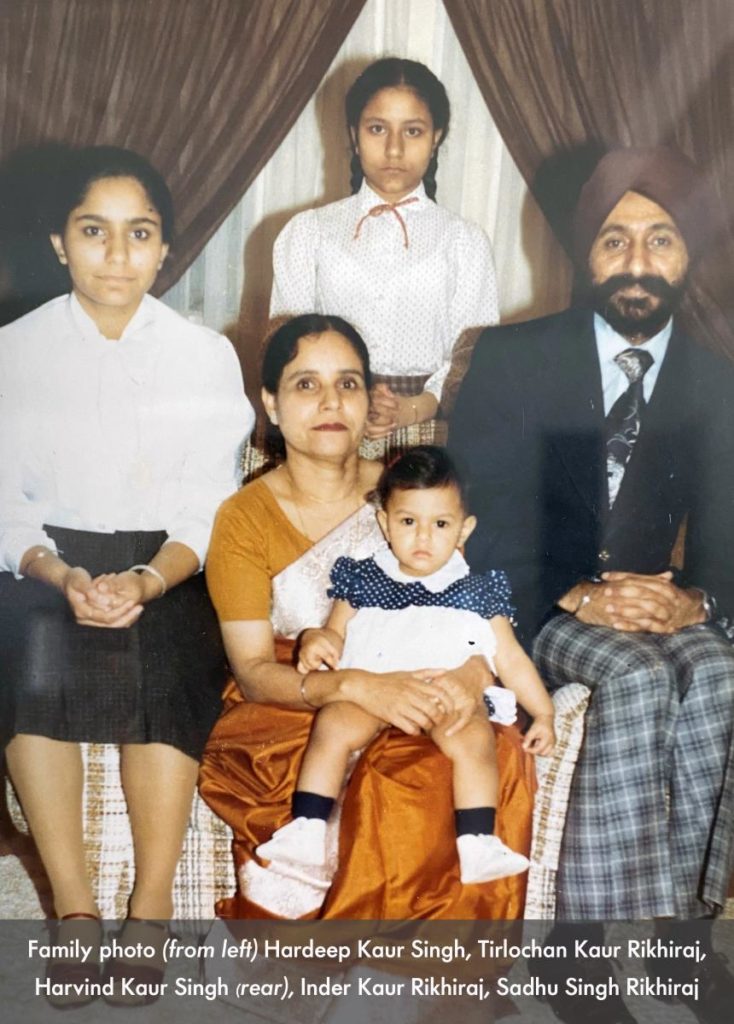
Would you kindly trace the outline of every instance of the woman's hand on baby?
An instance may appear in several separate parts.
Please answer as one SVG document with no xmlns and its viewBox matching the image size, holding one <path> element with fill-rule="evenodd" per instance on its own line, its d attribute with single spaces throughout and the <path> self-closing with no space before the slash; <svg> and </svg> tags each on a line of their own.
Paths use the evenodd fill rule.
<svg viewBox="0 0 734 1024">
<path fill-rule="evenodd" d="M 436 691 L 432 684 L 425 679 L 423 673 L 394 672 L 377 674 L 369 673 L 358 673 L 359 689 L 347 697 L 369 713 L 410 735 L 416 735 L 429 730 L 443 720 L 453 709 L 453 705 L 447 696 L 448 706 L 442 707 L 436 699 Z"/>
<path fill-rule="evenodd" d="M 552 751 L 556 742 L 553 720 L 553 715 L 541 715 L 536 717 L 525 735 L 522 746 L 525 751 L 537 756 L 548 756 Z"/>
<path fill-rule="evenodd" d="M 341 652 L 329 634 L 322 629 L 305 629 L 300 635 L 299 656 L 297 671 L 302 674 L 321 669 L 324 664 L 331 669 L 337 669 Z"/>
<path fill-rule="evenodd" d="M 421 671 L 419 675 L 430 682 L 433 694 L 433 699 L 443 717 L 448 717 L 452 719 L 446 731 L 446 737 L 454 736 L 469 722 L 478 705 L 478 700 L 469 690 L 456 670 L 449 671 L 444 669 L 427 669 Z"/>
<path fill-rule="evenodd" d="M 423 677 L 432 680 L 435 693 L 443 704 L 451 703 L 450 713 L 454 713 L 454 720 L 446 731 L 447 738 L 454 735 L 466 725 L 483 699 L 483 690 L 494 682 L 495 678 L 483 656 L 472 656 L 462 665 L 450 671 L 442 669 L 425 669 Z"/>
</svg>

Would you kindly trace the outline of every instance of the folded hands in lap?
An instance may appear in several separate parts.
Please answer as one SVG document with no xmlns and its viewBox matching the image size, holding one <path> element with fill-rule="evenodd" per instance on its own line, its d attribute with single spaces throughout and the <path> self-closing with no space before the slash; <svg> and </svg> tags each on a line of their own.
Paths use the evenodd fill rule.
<svg viewBox="0 0 734 1024">
<path fill-rule="evenodd" d="M 145 582 L 137 573 L 128 571 L 116 574 L 103 574 L 93 579 L 88 571 L 80 567 L 75 567 L 68 570 L 62 590 L 79 625 L 107 628 L 126 628 L 135 623 L 143 612 L 143 604 L 146 599 Z"/>
<path fill-rule="evenodd" d="M 578 606 L 574 613 L 578 620 L 588 624 L 607 626 L 624 632 L 648 632 L 662 634 L 670 634 L 705 620 L 700 592 L 694 589 L 689 590 L 678 587 L 672 581 L 672 573 L 668 571 L 657 575 L 648 575 L 625 572 L 610 572 L 602 574 L 602 582 L 581 584 L 586 592 L 577 599 Z"/>
</svg>

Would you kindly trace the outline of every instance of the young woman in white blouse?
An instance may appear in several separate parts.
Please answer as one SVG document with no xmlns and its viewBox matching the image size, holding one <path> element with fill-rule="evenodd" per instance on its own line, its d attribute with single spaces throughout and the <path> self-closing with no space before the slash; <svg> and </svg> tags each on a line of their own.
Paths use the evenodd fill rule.
<svg viewBox="0 0 734 1024">
<path fill-rule="evenodd" d="M 271 316 L 316 312 L 339 314 L 355 325 L 366 341 L 377 382 L 373 390 L 367 437 L 384 438 L 398 428 L 431 420 L 436 415 L 456 347 L 469 348 L 479 327 L 498 322 L 498 301 L 490 241 L 482 229 L 435 204 L 437 154 L 449 131 L 450 107 L 444 86 L 428 68 L 418 62 L 386 57 L 370 65 L 353 84 L 346 97 L 346 114 L 352 149 L 352 197 L 296 215 L 276 239 Z"/>
<path fill-rule="evenodd" d="M 121 771 L 136 853 L 136 874 L 129 905 L 130 918 L 165 919 L 172 913 L 172 884 L 196 780 L 199 755 L 218 713 L 224 665 L 216 621 L 200 574 L 217 505 L 238 486 L 239 452 L 254 423 L 236 355 L 226 337 L 188 322 L 148 294 L 168 251 L 172 232 L 172 201 L 163 179 L 141 156 L 111 147 L 94 147 L 76 152 L 60 181 L 58 211 L 50 243 L 71 275 L 72 293 L 50 302 L 0 331 L 0 629 L 8 766 L 51 883 L 57 916 L 79 918 L 98 914 L 85 863 L 82 817 L 83 780 L 80 741 L 121 743 Z"/>
</svg>

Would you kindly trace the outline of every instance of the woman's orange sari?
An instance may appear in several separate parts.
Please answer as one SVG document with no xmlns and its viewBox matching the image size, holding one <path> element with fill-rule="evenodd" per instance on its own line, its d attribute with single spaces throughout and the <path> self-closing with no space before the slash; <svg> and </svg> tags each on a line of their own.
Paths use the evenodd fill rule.
<svg viewBox="0 0 734 1024">
<path fill-rule="evenodd" d="M 324 901 L 325 882 L 311 894 L 261 866 L 253 850 L 290 819 L 290 802 L 315 713 L 244 701 L 233 682 L 225 695 L 224 710 L 210 737 L 203 759 L 199 786 L 204 799 L 233 830 L 239 893 L 218 906 L 220 915 L 232 918 L 316 917 L 350 919 L 514 919 L 523 915 L 525 874 L 480 885 L 461 885 L 456 851 L 450 763 L 426 736 L 410 737 L 393 728 L 383 731 L 358 759 L 342 797 L 340 821 L 336 809 L 327 828 L 327 849 L 335 874 Z M 234 519 L 222 536 L 213 538 L 207 579 L 217 581 L 216 592 L 226 592 L 230 577 L 244 589 L 258 584 L 270 591 L 270 612 L 279 663 L 292 663 L 293 642 L 276 637 L 296 637 L 303 628 L 324 623 L 331 605 L 327 593 L 330 570 L 339 554 L 363 559 L 384 544 L 371 506 L 364 506 L 316 544 L 303 550 L 308 540 L 288 522 L 266 486 L 256 480 L 227 503 L 247 510 L 247 516 Z M 509 847 L 527 853 L 529 848 L 534 777 L 532 758 L 523 753 L 518 728 L 495 725 L 500 782 L 497 830 Z M 230 546 L 242 546 L 243 540 L 258 547 L 245 563 L 231 557 Z M 264 550 L 274 565 L 282 555 L 279 547 L 287 551 L 288 562 L 268 578 Z M 253 580 L 253 559 L 263 558 L 259 579 Z M 323 903 L 319 911 L 303 910 Z"/>
<path fill-rule="evenodd" d="M 426 736 L 412 737 L 390 728 L 382 733 L 361 756 L 349 780 L 344 797 L 339 835 L 338 869 L 321 911 L 307 916 L 348 919 L 513 919 L 523 916 L 526 874 L 479 885 L 461 885 L 455 843 L 450 763 Z M 226 695 L 225 709 L 209 740 L 201 772 L 201 793 L 214 810 L 235 832 L 234 855 L 239 879 L 246 878 L 245 863 L 255 859 L 254 848 L 290 819 L 290 802 L 314 713 L 244 701 L 232 683 Z M 534 775 L 532 759 L 522 751 L 518 727 L 495 726 L 500 782 L 497 832 L 511 848 L 527 853 L 529 849 Z M 271 918 L 275 916 L 240 892 L 217 907 L 219 915 L 230 918 Z M 292 642 L 278 641 L 278 660 L 291 661 Z"/>
</svg>

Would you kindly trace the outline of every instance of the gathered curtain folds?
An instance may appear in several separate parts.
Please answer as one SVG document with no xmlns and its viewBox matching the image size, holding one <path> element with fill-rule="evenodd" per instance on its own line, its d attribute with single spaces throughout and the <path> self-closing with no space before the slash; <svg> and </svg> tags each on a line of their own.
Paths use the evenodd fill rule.
<svg viewBox="0 0 734 1024">
<path fill-rule="evenodd" d="M 167 290 L 190 264 L 274 152 L 317 87 L 366 0 L 73 0 L 27 0 L 0 5 L 0 92 L 4 92 L 0 160 L 17 150 L 55 140 L 70 145 L 106 144 L 130 147 L 148 157 L 164 176 L 173 192 L 177 223 L 175 246 L 155 285 L 157 295 Z"/>
<path fill-rule="evenodd" d="M 714 207 L 709 247 L 692 272 L 683 315 L 694 335 L 734 359 L 734 242 L 731 182 L 734 176 L 734 23 L 731 0 L 538 0 L 444 0 L 445 7 L 487 104 L 509 150 L 561 242 L 569 249 L 569 220 L 580 186 L 603 151 L 619 146 L 677 145 L 704 170 Z"/>
</svg>

